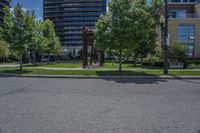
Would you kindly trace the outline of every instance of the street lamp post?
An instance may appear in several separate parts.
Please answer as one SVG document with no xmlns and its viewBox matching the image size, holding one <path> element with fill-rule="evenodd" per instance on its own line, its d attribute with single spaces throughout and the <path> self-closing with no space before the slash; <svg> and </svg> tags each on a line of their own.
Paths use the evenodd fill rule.
<svg viewBox="0 0 200 133">
<path fill-rule="evenodd" d="M 164 37 L 165 41 L 164 39 L 164 74 L 168 74 L 168 47 L 169 43 L 168 28 L 168 0 L 165 0 L 165 24 Z"/>
<path fill-rule="evenodd" d="M 164 48 L 165 38 L 164 32 L 165 28 L 165 17 L 162 15 L 161 15 L 159 20 L 160 24 L 161 32 L 161 44 L 162 48 Z"/>
</svg>

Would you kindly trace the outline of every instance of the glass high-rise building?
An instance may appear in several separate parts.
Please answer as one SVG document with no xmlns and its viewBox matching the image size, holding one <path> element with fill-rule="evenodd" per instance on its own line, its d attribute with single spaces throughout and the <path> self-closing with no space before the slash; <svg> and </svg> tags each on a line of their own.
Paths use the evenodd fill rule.
<svg viewBox="0 0 200 133">
<path fill-rule="evenodd" d="M 44 0 L 44 19 L 48 19 L 52 20 L 55 26 L 57 35 L 59 37 L 64 49 L 64 51 L 66 54 L 70 51 L 74 54 L 75 54 L 81 49 L 83 44 L 82 39 L 82 30 L 84 25 L 87 28 L 93 29 L 95 25 L 101 14 L 107 13 L 106 12 L 106 7 L 107 3 L 106 0 Z"/>
<path fill-rule="evenodd" d="M 3 19 L 5 14 L 3 10 L 3 9 L 5 6 L 9 6 L 10 5 L 8 0 L 1 0 L 0 3 L 0 27 L 3 23 Z"/>
</svg>

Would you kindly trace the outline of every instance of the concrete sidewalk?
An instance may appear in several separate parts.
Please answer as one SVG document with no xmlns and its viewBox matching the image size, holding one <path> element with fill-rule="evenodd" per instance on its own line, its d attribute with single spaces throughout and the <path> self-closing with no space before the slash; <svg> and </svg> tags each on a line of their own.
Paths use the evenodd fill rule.
<svg viewBox="0 0 200 133">
<path fill-rule="evenodd" d="M 60 68 L 44 67 L 28 67 L 24 66 L 24 68 L 31 69 L 37 69 L 52 70 L 83 70 L 87 71 L 90 70 L 94 70 L 101 71 L 99 70 L 106 71 L 116 71 L 119 69 L 117 68 L 97 68 L 93 69 L 91 68 L 85 69 L 81 67 L 77 68 Z M 139 71 L 144 70 L 142 71 L 147 71 L 152 70 L 150 71 L 162 70 L 158 68 L 135 68 L 129 69 L 123 68 L 123 70 L 128 71 Z M 11 64 L 0 64 L 0 68 L 8 67 L 12 68 L 16 67 L 17 69 L 19 66 L 19 64 L 15 63 Z M 184 71 L 182 70 L 187 71 L 200 71 L 200 69 L 168 69 L 171 71 Z"/>
<path fill-rule="evenodd" d="M 0 68 L 7 67 L 19 67 L 19 64 L 15 63 L 8 63 L 6 64 L 0 64 Z"/>
</svg>

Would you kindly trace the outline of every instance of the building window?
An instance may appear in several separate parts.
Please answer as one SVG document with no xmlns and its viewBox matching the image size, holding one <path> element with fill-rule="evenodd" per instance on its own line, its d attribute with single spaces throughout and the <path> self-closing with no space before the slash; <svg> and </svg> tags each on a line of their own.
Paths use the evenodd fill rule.
<svg viewBox="0 0 200 133">
<path fill-rule="evenodd" d="M 171 13 L 172 18 L 187 18 L 187 11 L 185 10 L 172 10 Z"/>
<path fill-rule="evenodd" d="M 194 52 L 195 40 L 195 26 L 193 25 L 179 25 L 178 28 L 178 41 L 181 45 L 185 45 L 187 46 L 189 50 L 188 52 L 188 56 L 190 57 L 194 56 Z"/>
</svg>

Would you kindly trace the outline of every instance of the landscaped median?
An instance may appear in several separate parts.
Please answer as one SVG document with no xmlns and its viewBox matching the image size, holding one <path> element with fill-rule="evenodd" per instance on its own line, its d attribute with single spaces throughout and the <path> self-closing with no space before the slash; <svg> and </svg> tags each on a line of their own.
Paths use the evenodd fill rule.
<svg viewBox="0 0 200 133">
<path fill-rule="evenodd" d="M 163 70 L 161 69 L 155 69 L 157 70 L 149 69 L 141 69 L 125 70 L 121 72 L 119 72 L 116 70 L 77 70 L 54 70 L 42 69 L 26 68 L 25 67 L 23 71 L 19 71 L 18 68 L 0 68 L 0 73 L 3 74 L 9 74 L 28 75 L 41 75 L 39 76 L 46 75 L 67 75 L 65 76 L 70 75 L 78 76 L 76 75 L 87 76 L 164 76 L 163 74 Z M 170 70 L 169 72 L 169 76 L 200 76 L 200 70 Z"/>
</svg>

